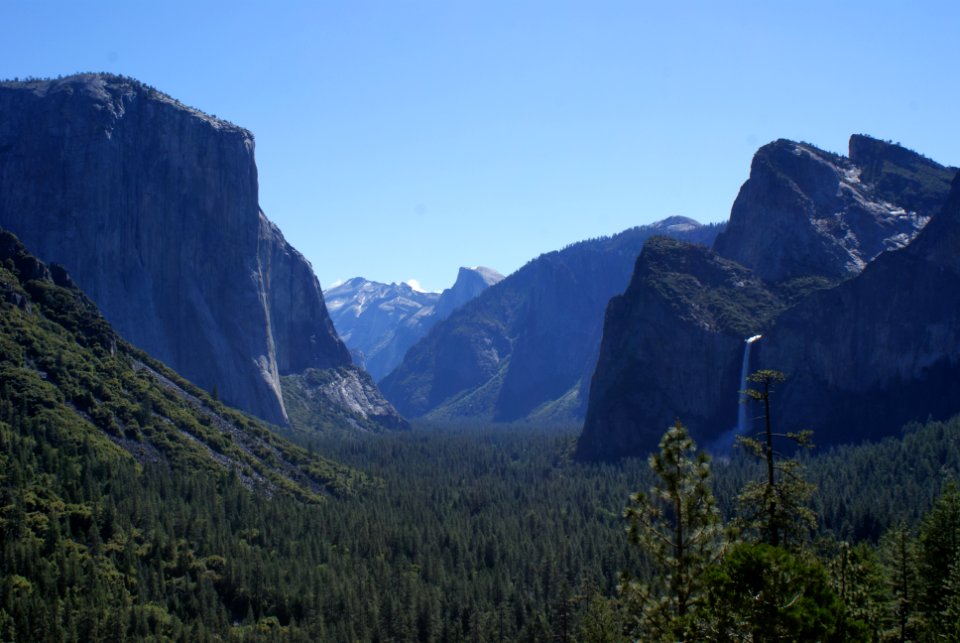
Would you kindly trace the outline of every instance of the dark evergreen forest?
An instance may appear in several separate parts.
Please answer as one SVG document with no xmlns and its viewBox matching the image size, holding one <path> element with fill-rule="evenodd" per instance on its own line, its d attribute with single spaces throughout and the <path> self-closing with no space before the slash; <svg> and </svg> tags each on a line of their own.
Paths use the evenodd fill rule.
<svg viewBox="0 0 960 643">
<path fill-rule="evenodd" d="M 646 461 L 630 461 L 617 465 L 582 465 L 569 460 L 575 432 L 520 432 L 514 429 L 419 427 L 408 433 L 313 442 L 310 447 L 372 474 L 378 483 L 366 491 L 309 504 L 281 494 L 271 497 L 248 490 L 235 474 L 173 473 L 166 467 L 104 457 L 88 445 L 62 440 L 58 428 L 32 420 L 5 401 L 0 407 L 2 450 L 0 636 L 5 640 L 256 640 L 618 640 L 632 631 L 636 609 L 618 588 L 621 570 L 643 579 L 656 570 L 656 562 L 628 541 L 623 513 L 632 492 L 654 483 Z M 960 466 L 960 420 L 909 427 L 901 438 L 803 457 L 806 478 L 816 487 L 812 499 L 818 528 L 789 553 L 827 580 L 823 590 L 837 600 L 831 619 L 846 610 L 858 633 L 834 639 L 899 640 L 898 620 L 903 613 L 914 638 L 937 632 L 955 608 L 960 499 L 951 484 Z M 711 484 L 725 518 L 733 516 L 737 491 L 761 470 L 755 461 L 739 456 L 728 463 L 713 463 Z"/>
<path fill-rule="evenodd" d="M 934 641 L 960 638 L 960 419 L 909 426 L 896 438 L 817 453 L 806 435 L 777 436 L 775 450 L 753 436 L 729 460 L 714 462 L 699 454 L 680 423 L 665 432 L 658 454 L 615 464 L 582 464 L 571 459 L 578 427 L 545 430 L 524 426 L 417 426 L 411 431 L 353 435 L 288 432 L 285 440 L 260 423 L 229 409 L 120 339 L 67 277 L 26 254 L 11 236 L 0 239 L 0 444 L 0 641 L 518 641 L 733 640 Z M 782 374 L 760 372 L 755 400 L 776 403 L 764 384 L 782 383 Z"/>
</svg>

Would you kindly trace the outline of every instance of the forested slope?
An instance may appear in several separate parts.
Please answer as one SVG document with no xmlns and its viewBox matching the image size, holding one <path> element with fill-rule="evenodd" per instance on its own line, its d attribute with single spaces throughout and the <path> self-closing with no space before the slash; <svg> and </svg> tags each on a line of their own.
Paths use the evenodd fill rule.
<svg viewBox="0 0 960 643">
<path fill-rule="evenodd" d="M 314 440 L 306 449 L 289 444 L 246 417 L 229 410 L 119 340 L 62 271 L 37 262 L 8 234 L 0 242 L 0 639 L 50 641 L 144 640 L 425 641 L 468 640 L 584 641 L 601 632 L 624 634 L 630 606 L 617 599 L 616 587 L 621 570 L 649 577 L 651 561 L 627 540 L 621 515 L 631 493 L 651 484 L 645 461 L 629 459 L 615 466 L 571 463 L 573 434 L 482 428 L 440 431 L 421 426 L 410 432 L 338 438 L 299 435 Z M 960 543 L 960 519 L 951 523 L 949 485 L 960 469 L 960 420 L 910 427 L 901 438 L 839 449 L 804 459 L 818 522 L 804 554 L 834 584 L 841 553 L 861 544 L 851 560 L 877 577 L 857 576 L 870 595 L 832 591 L 850 604 L 863 604 L 875 612 L 877 626 L 887 628 L 898 603 L 885 553 L 895 537 L 911 547 L 912 591 L 922 592 L 912 615 L 913 632 L 934 631 L 933 610 L 948 609 L 956 593 L 930 590 L 950 569 L 949 537 Z M 713 487 L 726 518 L 736 513 L 735 495 L 759 472 L 756 463 L 736 458 L 714 465 Z M 326 453 L 347 467 L 311 454 Z"/>
</svg>

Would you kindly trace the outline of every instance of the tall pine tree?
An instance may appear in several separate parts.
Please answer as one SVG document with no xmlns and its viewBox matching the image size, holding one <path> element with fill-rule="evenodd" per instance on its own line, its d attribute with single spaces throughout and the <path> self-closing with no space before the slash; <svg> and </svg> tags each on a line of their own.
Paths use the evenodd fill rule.
<svg viewBox="0 0 960 643">
<path fill-rule="evenodd" d="M 624 515 L 629 520 L 628 539 L 646 553 L 655 569 L 651 578 L 645 582 L 632 581 L 625 573 L 621 587 L 634 611 L 636 634 L 643 640 L 675 640 L 687 638 L 694 632 L 696 612 L 703 600 L 703 578 L 705 570 L 720 558 L 724 542 L 723 525 L 711 488 L 709 458 L 705 453 L 696 454 L 696 445 L 681 422 L 677 421 L 661 438 L 659 452 L 650 455 L 649 466 L 658 478 L 648 494 L 640 492 L 633 495 Z"/>
<path fill-rule="evenodd" d="M 758 387 L 744 391 L 749 400 L 762 403 L 764 411 L 764 430 L 757 435 L 737 437 L 737 444 L 766 464 L 766 476 L 764 480 L 752 481 L 745 485 L 738 499 L 740 507 L 740 523 L 744 530 L 758 532 L 763 541 L 775 548 L 784 544 L 795 544 L 803 540 L 816 525 L 815 515 L 808 505 L 815 487 L 802 477 L 802 464 L 795 459 L 789 458 L 775 447 L 775 440 L 786 439 L 798 448 L 812 448 L 811 431 L 779 433 L 773 431 L 770 406 L 771 395 L 776 385 L 786 380 L 784 373 L 773 370 L 761 370 L 751 374 L 748 379 Z"/>
</svg>

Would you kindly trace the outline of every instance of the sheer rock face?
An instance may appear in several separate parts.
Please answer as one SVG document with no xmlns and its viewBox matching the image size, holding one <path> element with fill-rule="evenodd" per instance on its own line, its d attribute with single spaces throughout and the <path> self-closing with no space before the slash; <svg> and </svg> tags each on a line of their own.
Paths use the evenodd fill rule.
<svg viewBox="0 0 960 643">
<path fill-rule="evenodd" d="M 311 367 L 325 368 L 350 364 L 349 354 L 335 334 L 311 267 L 260 212 L 253 137 L 248 131 L 194 110 L 138 82 L 114 76 L 90 74 L 58 80 L 0 84 L 0 224 L 14 232 L 43 259 L 63 264 L 119 332 L 205 389 L 217 389 L 222 400 L 275 423 L 286 422 L 278 375 Z"/>
<path fill-rule="evenodd" d="M 501 281 L 504 277 L 498 272 L 492 269 L 484 267 L 460 267 L 456 280 L 453 286 L 444 290 L 440 295 L 434 310 L 436 322 L 449 317 L 452 312 L 480 295 L 483 291 Z"/>
<path fill-rule="evenodd" d="M 814 429 L 817 443 L 833 443 L 891 434 L 909 420 L 946 417 L 960 410 L 960 305 L 953 295 L 960 287 L 960 188 L 948 182 L 957 173 L 910 151 L 866 137 L 852 137 L 850 161 L 823 153 L 809 146 L 780 141 L 759 150 L 751 177 L 737 199 L 727 230 L 719 235 L 713 251 L 664 240 L 647 244 L 624 296 L 613 298 L 607 309 L 600 357 L 592 380 L 586 422 L 576 452 L 583 459 L 608 459 L 649 454 L 668 425 L 679 416 L 702 446 L 729 444 L 736 424 L 744 339 L 760 332 L 764 337 L 753 345 L 750 371 L 766 367 L 783 371 L 789 378 L 778 390 L 775 411 L 779 431 Z M 814 225 L 827 211 L 851 233 L 839 238 Z M 900 242 L 888 233 L 901 225 L 910 245 L 887 253 L 882 250 Z M 910 226 L 920 227 L 931 214 L 930 222 L 914 235 Z"/>
<path fill-rule="evenodd" d="M 949 418 L 960 410 L 960 299 L 956 295 L 960 290 L 960 180 L 955 179 L 950 197 L 942 210 L 908 248 L 881 256 L 856 277 L 832 289 L 815 294 L 781 315 L 758 351 L 762 365 L 783 370 L 792 378 L 783 386 L 776 410 L 778 423 L 789 431 L 801 424 L 816 430 L 817 442 L 825 443 L 868 438 L 895 432 L 907 422 Z"/>
<path fill-rule="evenodd" d="M 438 322 L 450 316 L 454 310 L 478 296 L 485 289 L 503 279 L 502 275 L 491 269 L 482 267 L 472 268 L 461 267 L 455 284 L 441 293 L 417 291 L 405 283 L 384 284 L 357 277 L 329 289 L 325 294 L 331 317 L 341 337 L 350 349 L 354 357 L 374 378 L 381 379 L 401 363 L 408 349 L 426 334 Z"/>
<path fill-rule="evenodd" d="M 812 275 L 840 279 L 854 276 L 883 251 L 900 248 L 910 242 L 942 204 L 954 171 L 898 146 L 862 136 L 850 138 L 850 159 L 829 153 L 806 144 L 780 140 L 763 147 L 754 156 L 749 180 L 743 185 L 732 209 L 729 224 L 713 247 L 722 256 L 749 268 L 762 278 L 773 281 Z"/>
<path fill-rule="evenodd" d="M 744 338 L 763 327 L 763 321 L 784 306 L 783 300 L 752 273 L 736 263 L 722 258 L 706 248 L 665 238 L 650 239 L 638 259 L 629 287 L 623 294 L 612 298 L 607 306 L 599 358 L 591 382 L 584 428 L 578 443 L 577 458 L 589 460 L 614 460 L 622 457 L 645 454 L 655 449 L 662 434 L 675 419 L 680 418 L 698 442 L 705 445 L 712 437 L 712 427 L 729 428 L 736 425 L 737 409 L 735 402 Z"/>
</svg>

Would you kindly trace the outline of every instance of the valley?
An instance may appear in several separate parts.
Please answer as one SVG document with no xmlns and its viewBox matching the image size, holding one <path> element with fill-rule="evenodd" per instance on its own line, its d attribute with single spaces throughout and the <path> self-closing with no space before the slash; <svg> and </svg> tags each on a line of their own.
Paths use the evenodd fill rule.
<svg viewBox="0 0 960 643">
<path fill-rule="evenodd" d="M 505 277 L 489 267 L 460 268 L 452 287 L 437 293 L 355 277 L 323 291 L 312 266 L 261 209 L 252 132 L 193 108 L 136 79 L 113 74 L 0 81 L 0 640 L 348 641 L 921 640 L 960 636 L 960 396 L 960 299 L 960 178 L 956 170 L 892 142 L 854 133 L 845 156 L 783 138 L 760 147 L 726 221 L 706 224 L 676 215 L 542 253 Z"/>
</svg>

